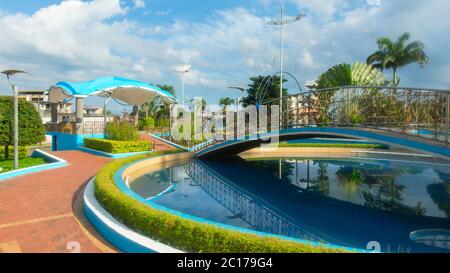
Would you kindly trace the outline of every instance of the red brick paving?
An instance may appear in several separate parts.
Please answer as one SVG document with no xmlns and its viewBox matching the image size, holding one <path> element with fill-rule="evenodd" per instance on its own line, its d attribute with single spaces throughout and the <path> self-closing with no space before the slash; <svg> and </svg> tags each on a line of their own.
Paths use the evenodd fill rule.
<svg viewBox="0 0 450 273">
<path fill-rule="evenodd" d="M 77 195 L 88 181 L 96 174 L 100 167 L 110 160 L 78 151 L 54 152 L 53 154 L 68 161 L 70 166 L 63 168 L 24 176 L 0 183 L 0 252 L 11 252 L 15 251 L 28 252 L 70 252 L 66 245 L 71 242 L 79 242 L 82 252 L 108 252 L 113 251 L 94 230 L 86 222 L 82 214 L 80 205 L 74 206 Z"/>
<path fill-rule="evenodd" d="M 155 146 L 155 150 L 160 151 L 164 151 L 177 149 L 175 147 L 166 143 L 162 141 L 152 137 L 146 133 L 141 133 L 140 135 L 140 139 L 143 140 L 147 140 L 154 144 Z"/>
</svg>

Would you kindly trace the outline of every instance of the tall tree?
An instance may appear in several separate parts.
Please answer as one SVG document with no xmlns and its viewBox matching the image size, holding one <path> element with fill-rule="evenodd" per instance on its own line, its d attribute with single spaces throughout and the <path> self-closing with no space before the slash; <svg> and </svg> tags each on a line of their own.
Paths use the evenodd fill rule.
<svg viewBox="0 0 450 273">
<path fill-rule="evenodd" d="M 367 63 L 372 64 L 376 67 L 382 70 L 389 69 L 393 69 L 393 85 L 396 86 L 400 83 L 400 79 L 397 74 L 399 68 L 406 66 L 413 63 L 418 63 L 423 68 L 428 63 L 429 59 L 424 50 L 425 46 L 422 42 L 416 41 L 409 43 L 410 35 L 409 33 L 405 33 L 399 37 L 397 41 L 393 41 L 386 37 L 378 38 L 378 50 L 367 58 Z"/>
<path fill-rule="evenodd" d="M 229 97 L 225 97 L 227 98 L 221 98 L 219 101 L 220 106 L 222 106 L 224 110 L 225 111 L 228 106 L 232 105 L 235 101 L 235 100 Z"/>
<path fill-rule="evenodd" d="M 243 98 L 242 102 L 244 106 L 261 104 L 268 105 L 274 104 L 277 105 L 279 104 L 278 100 L 271 101 L 280 97 L 280 76 L 276 75 L 270 75 L 268 76 L 256 76 L 250 78 L 251 82 L 247 91 L 247 97 Z M 283 90 L 283 96 L 287 96 L 289 91 L 285 88 Z M 286 78 L 282 82 L 287 82 Z"/>
<path fill-rule="evenodd" d="M 37 144 L 45 139 L 45 129 L 40 116 L 36 109 L 31 103 L 24 100 L 19 100 L 19 145 L 24 146 Z M 13 145 L 13 97 L 6 97 L 0 96 L 0 145 L 5 146 L 5 159 L 9 159 L 8 147 Z"/>
</svg>

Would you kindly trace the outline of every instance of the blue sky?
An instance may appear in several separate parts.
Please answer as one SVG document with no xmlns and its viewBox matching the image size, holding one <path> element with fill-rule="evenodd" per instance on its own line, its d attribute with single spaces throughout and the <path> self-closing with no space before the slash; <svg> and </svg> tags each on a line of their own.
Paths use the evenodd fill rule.
<svg viewBox="0 0 450 273">
<path fill-rule="evenodd" d="M 21 87 L 27 89 L 45 89 L 59 81 L 82 81 L 109 75 L 122 76 L 147 82 L 170 84 L 181 90 L 180 76 L 174 72 L 181 63 L 185 62 L 191 65 L 192 72 L 187 75 L 186 93 L 188 97 L 202 96 L 211 104 L 216 103 L 222 97 L 239 95 L 226 88 L 231 85 L 246 85 L 250 76 L 277 72 L 279 61 L 279 30 L 266 23 L 279 15 L 279 0 L 222 0 L 218 1 L 198 0 L 72 0 L 68 1 L 28 0 L 2 1 L 0 3 L 0 34 L 3 38 L 0 47 L 0 70 L 12 67 L 26 70 L 31 74 L 17 78 Z M 407 31 L 411 33 L 413 40 L 422 40 L 425 44 L 431 63 L 423 70 L 415 64 L 400 70 L 401 85 L 450 89 L 450 57 L 447 51 L 450 46 L 450 21 L 430 18 L 446 18 L 450 12 L 450 0 L 286 0 L 286 14 L 293 16 L 299 13 L 305 13 L 307 18 L 286 28 L 286 70 L 295 75 L 302 84 L 314 80 L 319 74 L 335 64 L 362 61 L 375 50 L 377 38 L 383 36 L 394 38 Z M 5 94 L 8 89 L 6 81 L 0 81 L 0 93 Z M 101 104 L 101 99 L 90 99 L 89 104 Z M 291 94 L 299 91 L 290 83 Z"/>
</svg>

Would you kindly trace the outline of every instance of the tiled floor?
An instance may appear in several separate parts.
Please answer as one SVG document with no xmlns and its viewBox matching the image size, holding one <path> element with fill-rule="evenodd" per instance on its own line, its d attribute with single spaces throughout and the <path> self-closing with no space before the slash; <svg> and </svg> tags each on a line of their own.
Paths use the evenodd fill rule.
<svg viewBox="0 0 450 273">
<path fill-rule="evenodd" d="M 113 248 L 93 229 L 83 216 L 81 198 L 82 190 L 86 183 L 94 176 L 101 166 L 105 164 L 110 160 L 77 151 L 55 152 L 55 155 L 68 161 L 70 166 L 63 168 L 20 177 L 0 183 L 0 252 L 55 252 L 59 253 L 82 252 L 114 252 Z"/>
</svg>

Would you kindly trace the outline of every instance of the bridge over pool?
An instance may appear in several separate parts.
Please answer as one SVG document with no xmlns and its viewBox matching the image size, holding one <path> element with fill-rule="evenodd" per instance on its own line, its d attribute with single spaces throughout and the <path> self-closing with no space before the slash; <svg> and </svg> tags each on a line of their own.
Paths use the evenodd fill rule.
<svg viewBox="0 0 450 273">
<path fill-rule="evenodd" d="M 446 159 L 450 159 L 450 92 L 446 90 L 421 89 L 393 87 L 351 86 L 311 91 L 286 97 L 281 100 L 264 102 L 270 104 L 283 105 L 280 117 L 280 130 L 261 134 L 251 134 L 244 139 L 221 141 L 211 140 L 191 149 L 196 157 L 217 156 L 236 154 L 272 141 L 276 138 L 280 141 L 296 139 L 319 137 L 341 137 L 368 140 L 409 149 Z"/>
</svg>

